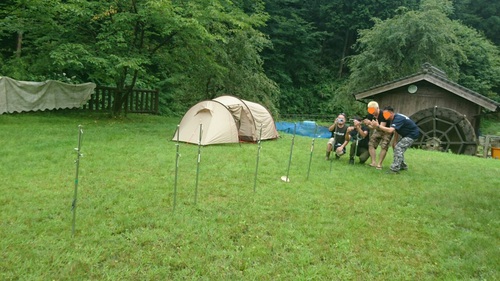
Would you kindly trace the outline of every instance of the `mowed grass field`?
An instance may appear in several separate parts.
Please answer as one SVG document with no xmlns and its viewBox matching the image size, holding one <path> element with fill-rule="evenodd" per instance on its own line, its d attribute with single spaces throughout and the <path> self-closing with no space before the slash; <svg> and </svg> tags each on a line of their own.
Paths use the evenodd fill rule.
<svg viewBox="0 0 500 281">
<path fill-rule="evenodd" d="M 396 175 L 385 174 L 392 160 L 392 148 L 389 152 L 382 171 L 361 164 L 349 165 L 346 156 L 331 164 L 323 159 L 327 139 L 316 139 L 309 173 L 312 138 L 296 136 L 294 143 L 288 183 L 279 180 L 287 173 L 292 136 L 284 133 L 279 140 L 262 142 L 256 183 L 254 187 L 258 145 L 248 143 L 202 147 L 198 168 L 198 145 L 180 144 L 177 189 L 174 195 L 177 145 L 171 140 L 179 119 L 158 116 L 130 115 L 126 118 L 113 119 L 97 114 L 70 113 L 65 111 L 0 115 L 0 280 L 500 280 L 500 160 L 411 149 L 406 154 L 409 171 Z M 72 237 L 72 204 L 75 184 L 78 125 L 83 126 L 75 230 Z"/>
</svg>

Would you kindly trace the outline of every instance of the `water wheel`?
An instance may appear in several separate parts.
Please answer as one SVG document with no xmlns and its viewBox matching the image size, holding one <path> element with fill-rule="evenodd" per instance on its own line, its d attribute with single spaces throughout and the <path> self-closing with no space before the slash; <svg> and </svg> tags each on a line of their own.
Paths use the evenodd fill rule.
<svg viewBox="0 0 500 281">
<path fill-rule="evenodd" d="M 465 116 L 454 110 L 447 108 L 442 108 L 436 107 L 422 110 L 417 112 L 410 117 L 418 126 L 420 130 L 420 135 L 418 140 L 414 142 L 414 146 L 424 149 L 442 151 L 450 151 L 457 154 L 475 155 L 477 150 L 477 141 L 473 126 Z"/>
</svg>

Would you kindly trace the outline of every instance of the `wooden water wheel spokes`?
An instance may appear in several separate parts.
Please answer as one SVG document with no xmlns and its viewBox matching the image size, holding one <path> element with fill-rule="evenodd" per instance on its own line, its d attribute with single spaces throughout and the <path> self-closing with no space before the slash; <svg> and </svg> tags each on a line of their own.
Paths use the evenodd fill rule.
<svg viewBox="0 0 500 281">
<path fill-rule="evenodd" d="M 420 137 L 414 142 L 414 146 L 426 149 L 442 151 L 450 151 L 457 154 L 467 154 L 472 155 L 476 153 L 477 146 L 476 137 L 472 126 L 465 116 L 451 109 L 435 107 L 422 110 L 411 116 L 411 119 L 415 121 L 419 128 L 420 132 Z"/>
<path fill-rule="evenodd" d="M 432 118 L 430 117 L 420 121 L 419 125 L 422 124 L 425 124 L 431 121 L 433 129 L 429 131 L 425 132 L 420 130 L 421 133 L 420 142 L 424 142 L 428 150 L 429 149 L 433 149 L 429 146 L 435 147 L 433 150 L 445 151 L 449 151 L 451 145 L 458 146 L 458 151 L 462 151 L 465 144 L 470 144 L 465 140 L 460 132 L 457 127 L 457 125 L 461 120 L 454 123 L 436 117 Z M 436 128 L 436 124 L 443 123 L 449 125 L 449 127 L 446 131 L 442 131 Z M 455 141 L 451 141 L 449 134 L 452 130 L 459 140 Z M 434 143 L 439 143 L 440 147 L 438 149 Z M 433 144 L 429 144 L 430 141 Z"/>
</svg>

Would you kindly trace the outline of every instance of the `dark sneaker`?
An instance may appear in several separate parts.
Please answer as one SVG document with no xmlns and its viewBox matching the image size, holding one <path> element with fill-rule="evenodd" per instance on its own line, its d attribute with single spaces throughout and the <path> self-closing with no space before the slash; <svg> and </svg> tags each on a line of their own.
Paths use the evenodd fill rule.
<svg viewBox="0 0 500 281">
<path fill-rule="evenodd" d="M 349 160 L 349 164 L 354 165 L 354 158 L 350 158 Z"/>
<path fill-rule="evenodd" d="M 408 165 L 407 164 L 403 162 L 401 165 L 401 170 L 406 170 L 404 171 L 408 170 Z"/>
<path fill-rule="evenodd" d="M 399 171 L 395 171 L 395 170 L 390 169 L 385 173 L 388 174 L 399 174 Z"/>
<path fill-rule="evenodd" d="M 330 159 L 327 155 L 325 158 L 326 161 L 329 161 Z"/>
</svg>

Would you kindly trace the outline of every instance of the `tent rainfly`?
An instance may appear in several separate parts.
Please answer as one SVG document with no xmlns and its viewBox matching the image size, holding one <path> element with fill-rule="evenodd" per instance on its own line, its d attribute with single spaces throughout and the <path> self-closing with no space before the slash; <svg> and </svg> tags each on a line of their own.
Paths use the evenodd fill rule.
<svg viewBox="0 0 500 281">
<path fill-rule="evenodd" d="M 262 127 L 261 140 L 275 139 L 279 137 L 273 118 L 267 109 L 260 104 L 240 99 L 233 96 L 221 96 L 211 100 L 202 101 L 193 106 L 186 112 L 181 121 L 178 129 L 171 140 L 178 140 L 184 142 L 196 144 L 200 141 L 200 123 L 202 127 L 201 145 L 206 145 L 228 143 L 237 143 L 240 141 L 254 142 L 259 140 L 261 125 Z"/>
</svg>

